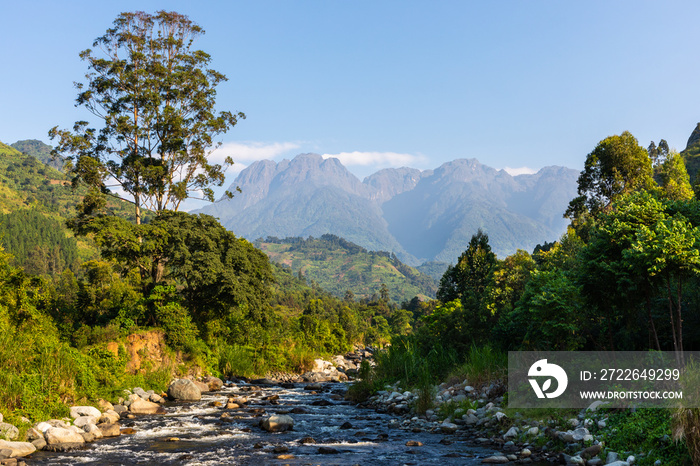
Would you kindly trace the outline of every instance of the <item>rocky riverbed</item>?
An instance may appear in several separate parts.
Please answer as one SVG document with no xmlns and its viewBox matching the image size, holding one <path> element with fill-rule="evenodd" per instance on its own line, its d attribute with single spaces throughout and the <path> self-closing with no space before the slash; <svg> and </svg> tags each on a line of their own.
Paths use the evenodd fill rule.
<svg viewBox="0 0 700 466">
<path fill-rule="evenodd" d="M 125 392 L 118 405 L 102 402 L 99 409 L 89 406 L 72 406 L 70 418 L 39 423 L 27 432 L 28 442 L 0 442 L 0 464 L 251 464 L 480 464 L 484 463 L 609 465 L 626 466 L 636 463 L 633 455 L 608 451 L 599 436 L 605 432 L 607 420 L 595 404 L 574 418 L 557 422 L 527 419 L 516 413 L 506 414 L 502 406 L 504 387 L 494 384 L 481 387 L 470 386 L 467 381 L 433 387 L 431 404 L 436 408 L 419 415 L 414 410 L 421 392 L 404 390 L 397 384 L 387 387 L 361 405 L 348 401 L 346 395 L 348 384 L 340 382 L 354 375 L 362 358 L 371 358 L 371 351 L 359 350 L 359 357 L 338 356 L 331 361 L 316 360 L 312 371 L 302 375 L 270 374 L 262 379 L 224 383 L 213 376 L 198 380 L 179 379 L 172 383 L 167 393 L 160 394 L 138 388 Z"/>
<path fill-rule="evenodd" d="M 203 394 L 199 401 L 163 403 L 164 414 L 124 416 L 121 423 L 121 435 L 91 443 L 66 452 L 37 451 L 25 460 L 28 464 L 206 464 L 364 464 L 385 465 L 408 464 L 478 464 L 497 453 L 493 447 L 472 442 L 465 436 L 457 433 L 418 429 L 399 416 L 361 408 L 345 400 L 346 383 L 298 384 L 280 386 L 233 383 L 225 385 L 220 391 Z"/>
</svg>

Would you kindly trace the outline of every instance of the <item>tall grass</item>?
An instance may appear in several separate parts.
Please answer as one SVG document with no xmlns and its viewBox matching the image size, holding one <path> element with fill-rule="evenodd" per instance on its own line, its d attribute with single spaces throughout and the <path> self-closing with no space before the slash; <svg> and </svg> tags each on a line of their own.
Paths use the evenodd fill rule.
<svg viewBox="0 0 700 466">
<path fill-rule="evenodd" d="M 412 387 L 438 381 L 452 370 L 458 362 L 457 355 L 455 351 L 440 344 L 435 344 L 426 352 L 419 347 L 410 337 L 401 337 L 393 339 L 391 346 L 386 350 L 375 354 L 376 370 L 379 377 L 388 381 L 400 381 L 404 387 Z"/>
<path fill-rule="evenodd" d="M 420 391 L 416 408 L 420 413 L 432 407 L 434 392 L 433 384 L 437 382 L 458 363 L 456 352 L 437 343 L 427 352 L 422 351 L 411 337 L 396 337 L 386 350 L 375 353 L 376 366 L 372 369 L 367 365 L 361 368 L 359 376 L 361 380 L 352 387 L 349 392 L 350 397 L 358 401 L 365 399 L 389 383 L 399 381 L 402 388 L 416 388 Z"/>
<path fill-rule="evenodd" d="M 299 344 L 295 345 L 291 344 L 286 347 L 285 352 L 286 366 L 289 371 L 297 373 L 303 373 L 313 369 L 314 360 L 318 355 L 312 350 Z"/>
<path fill-rule="evenodd" d="M 693 461 L 693 464 L 700 464 L 700 408 L 695 407 L 691 407 L 681 404 L 674 412 L 672 416 L 672 427 L 674 439 L 678 442 L 684 442 Z M 697 361 L 691 360 L 686 366 L 683 372 L 680 380 L 683 393 L 683 398 L 686 403 L 696 403 L 700 398 L 700 367 Z"/>
<path fill-rule="evenodd" d="M 223 341 L 218 341 L 214 347 L 214 351 L 218 356 L 218 372 L 225 377 L 243 377 L 250 378 L 261 377 L 272 371 L 300 373 L 306 372 L 313 367 L 313 362 L 317 355 L 313 350 L 291 342 L 283 346 L 272 346 L 265 348 L 254 348 L 250 346 L 244 346 L 233 344 Z"/>
<path fill-rule="evenodd" d="M 451 371 L 450 378 L 462 380 L 466 379 L 470 385 L 477 386 L 493 382 L 499 382 L 505 386 L 507 379 L 507 371 L 508 363 L 507 354 L 501 351 L 495 350 L 489 346 L 479 346 L 473 345 L 469 350 L 463 363 Z"/>
<path fill-rule="evenodd" d="M 456 351 L 437 342 L 433 342 L 429 349 L 423 348 L 412 337 L 395 337 L 390 348 L 375 354 L 376 368 L 360 377 L 362 381 L 355 384 L 349 394 L 355 399 L 362 399 L 381 389 L 384 385 L 398 381 L 403 388 L 419 389 L 419 394 L 416 409 L 420 413 L 432 407 L 434 395 L 434 385 L 446 379 L 455 383 L 467 379 L 469 384 L 478 385 L 495 381 L 504 384 L 507 378 L 507 357 L 505 353 L 495 350 L 488 346 L 472 346 L 464 359 L 460 359 Z"/>
<path fill-rule="evenodd" d="M 231 345 L 221 341 L 217 346 L 219 361 L 218 370 L 225 377 L 253 377 L 257 374 L 253 351 L 252 348 L 238 345 Z"/>
</svg>

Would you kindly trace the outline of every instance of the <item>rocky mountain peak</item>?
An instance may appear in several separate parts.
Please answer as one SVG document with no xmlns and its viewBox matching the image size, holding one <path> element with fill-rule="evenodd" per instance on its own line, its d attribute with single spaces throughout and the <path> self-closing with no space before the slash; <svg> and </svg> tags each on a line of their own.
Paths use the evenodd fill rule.
<svg viewBox="0 0 700 466">
<path fill-rule="evenodd" d="M 700 123 L 698 123 L 688 139 L 687 145 L 685 150 L 687 151 L 688 150 L 692 147 L 696 145 L 700 144 Z"/>
<path fill-rule="evenodd" d="M 363 183 L 368 189 L 370 199 L 382 203 L 387 201 L 397 195 L 413 189 L 423 177 L 432 174 L 432 170 L 427 170 L 423 171 L 412 168 L 403 167 L 401 168 L 391 168 L 383 169 L 365 178 Z"/>
<path fill-rule="evenodd" d="M 255 162 L 241 172 L 235 182 L 244 191 L 231 200 L 225 200 L 199 210 L 220 218 L 223 224 L 238 234 L 252 240 L 262 237 L 315 236 L 330 233 L 344 238 L 371 250 L 393 251 L 405 262 L 416 264 L 425 259 L 453 262 L 466 247 L 472 234 L 481 228 L 488 233 L 494 250 L 501 257 L 519 248 L 530 250 L 538 243 L 557 239 L 567 228 L 562 216 L 570 199 L 576 195 L 577 171 L 558 167 L 545 167 L 536 174 L 513 177 L 506 172 L 482 164 L 476 159 L 460 159 L 448 162 L 434 170 L 420 170 L 406 167 L 385 169 L 369 176 L 362 182 L 335 158 L 324 158 L 317 154 L 300 154 L 291 160 Z"/>
</svg>

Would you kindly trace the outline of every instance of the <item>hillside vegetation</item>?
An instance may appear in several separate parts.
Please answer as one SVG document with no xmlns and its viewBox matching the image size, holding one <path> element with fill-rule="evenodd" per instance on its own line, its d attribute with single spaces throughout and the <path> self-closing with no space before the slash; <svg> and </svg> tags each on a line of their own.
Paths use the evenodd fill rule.
<svg viewBox="0 0 700 466">
<path fill-rule="evenodd" d="M 86 192 L 84 187 L 73 189 L 70 179 L 62 172 L 44 162 L 51 163 L 50 146 L 36 140 L 28 140 L 8 145 L 0 142 L 0 243 L 13 257 L 13 264 L 23 266 L 27 273 L 40 274 L 60 272 L 67 268 L 76 269 L 79 260 L 95 259 L 99 252 L 90 238 L 76 238 L 66 226 L 66 220 L 74 215 L 76 207 Z M 133 214 L 129 203 L 113 197 L 108 200 L 107 208 L 119 216 L 128 218 Z M 27 153 L 19 152 L 19 147 Z"/>
<path fill-rule="evenodd" d="M 339 297 L 343 297 L 349 292 L 357 299 L 369 299 L 379 296 L 383 285 L 385 285 L 390 299 L 396 302 L 410 301 L 413 297 L 434 298 L 438 286 L 432 278 L 401 262 L 394 254 L 370 251 L 334 235 L 327 234 L 317 238 L 289 238 L 285 239 L 269 238 L 265 240 L 258 240 L 254 244 L 268 255 L 271 260 L 289 268 L 293 273 L 303 277 L 309 282 Z"/>
</svg>

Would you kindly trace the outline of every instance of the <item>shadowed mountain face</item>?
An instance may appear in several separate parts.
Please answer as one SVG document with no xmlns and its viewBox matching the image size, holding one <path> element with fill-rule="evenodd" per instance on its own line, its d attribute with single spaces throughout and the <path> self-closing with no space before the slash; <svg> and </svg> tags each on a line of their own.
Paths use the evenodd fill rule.
<svg viewBox="0 0 700 466">
<path fill-rule="evenodd" d="M 227 228 L 251 240 L 262 237 L 317 236 L 327 233 L 335 234 L 371 250 L 383 250 L 396 253 L 399 258 L 412 264 L 428 260 L 452 262 L 464 251 L 472 235 L 480 228 L 488 233 L 493 250 L 502 258 L 520 249 L 531 251 L 536 244 L 557 239 L 565 231 L 566 223 L 562 216 L 569 202 L 576 194 L 577 171 L 561 167 L 545 167 L 536 174 L 514 176 L 481 164 L 475 159 L 451 161 L 434 170 L 422 171 L 410 168 L 384 169 L 360 181 L 335 158 L 324 159 L 317 154 L 302 154 L 292 160 L 255 162 L 240 173 L 233 184 L 243 191 L 233 199 L 223 199 L 198 211 L 218 217 Z"/>
</svg>

